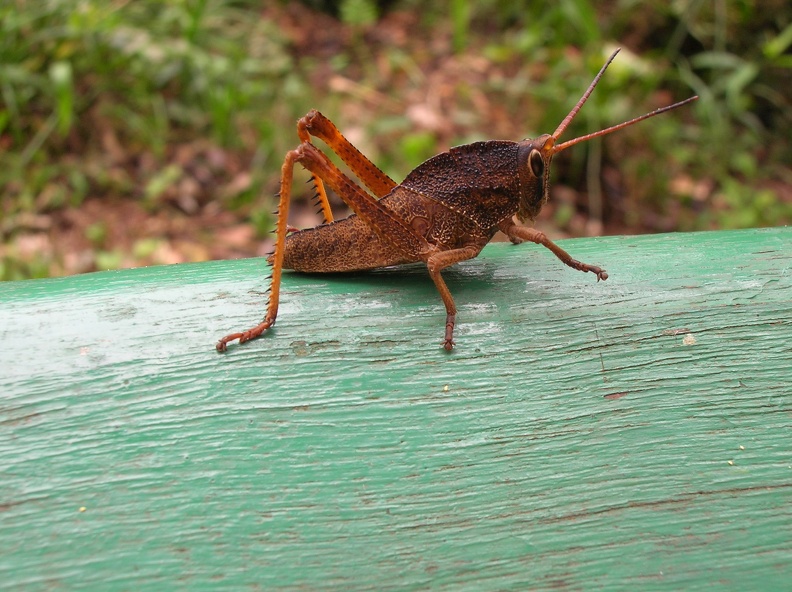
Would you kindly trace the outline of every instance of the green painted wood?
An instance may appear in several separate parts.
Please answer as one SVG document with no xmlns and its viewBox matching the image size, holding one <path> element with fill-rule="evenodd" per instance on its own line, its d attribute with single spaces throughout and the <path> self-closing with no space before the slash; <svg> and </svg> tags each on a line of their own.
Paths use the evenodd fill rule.
<svg viewBox="0 0 792 592">
<path fill-rule="evenodd" d="M 496 245 L 445 273 L 459 306 L 456 350 L 449 355 L 440 348 L 445 314 L 429 278 L 420 266 L 340 278 L 286 274 L 279 323 L 271 335 L 219 356 L 213 349 L 216 338 L 263 315 L 264 262 L 252 260 L 160 267 L 0 285 L 0 588 L 12 590 L 116 590 L 369 589 L 374 590 L 789 589 L 792 572 L 792 228 L 564 241 L 573 256 L 608 269 L 607 283 L 565 268 L 541 247 Z"/>
</svg>

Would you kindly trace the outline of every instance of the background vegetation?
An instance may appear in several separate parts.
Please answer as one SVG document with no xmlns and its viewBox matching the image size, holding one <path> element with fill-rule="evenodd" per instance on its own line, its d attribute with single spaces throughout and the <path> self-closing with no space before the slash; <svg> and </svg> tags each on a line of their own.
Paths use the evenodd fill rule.
<svg viewBox="0 0 792 592">
<path fill-rule="evenodd" d="M 241 0 L 0 0 L 0 279 L 19 279 L 136 265 L 252 255 L 264 252 L 282 155 L 297 143 L 293 123 L 311 107 L 319 108 L 392 177 L 399 180 L 424 159 L 455 144 L 490 138 L 518 140 L 554 130 L 615 45 L 624 49 L 566 137 L 571 138 L 697 93 L 702 98 L 694 105 L 565 152 L 554 164 L 552 200 L 537 223 L 556 235 L 671 231 L 788 224 L 792 218 L 792 153 L 788 136 L 792 120 L 792 5 L 787 0 L 559 1 L 513 0 L 390 1 L 356 0 L 285 2 Z M 296 188 L 295 226 L 312 225 L 308 189 Z"/>
</svg>

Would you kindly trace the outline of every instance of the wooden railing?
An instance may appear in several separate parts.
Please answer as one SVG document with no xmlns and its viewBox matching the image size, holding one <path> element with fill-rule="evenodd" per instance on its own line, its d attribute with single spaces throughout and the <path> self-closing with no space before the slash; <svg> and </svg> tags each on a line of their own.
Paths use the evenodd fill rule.
<svg viewBox="0 0 792 592">
<path fill-rule="evenodd" d="M 252 325 L 263 316 L 266 266 L 262 259 L 137 269 L 0 285 L 0 580 L 7 589 L 309 590 L 748 589 L 785 589 L 792 578 L 792 228 L 562 241 L 573 257 L 608 269 L 607 282 L 566 268 L 542 247 L 498 244 L 444 273 L 459 308 L 455 351 L 441 350 L 445 310 L 422 266 L 347 276 L 284 275 L 279 322 L 269 335 L 219 355 L 213 347 L 218 336 Z"/>
</svg>

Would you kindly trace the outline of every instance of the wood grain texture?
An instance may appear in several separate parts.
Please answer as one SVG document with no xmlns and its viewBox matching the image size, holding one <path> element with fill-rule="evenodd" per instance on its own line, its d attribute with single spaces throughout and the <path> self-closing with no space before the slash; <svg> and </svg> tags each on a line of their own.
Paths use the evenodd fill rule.
<svg viewBox="0 0 792 592">
<path fill-rule="evenodd" d="M 455 352 L 441 350 L 444 311 L 426 270 L 419 266 L 352 276 L 285 275 L 278 324 L 270 335 L 218 356 L 213 342 L 230 330 L 245 328 L 263 315 L 263 260 L 230 261 L 92 274 L 70 278 L 0 284 L 0 588 L 12 590 L 121 590 L 364 589 L 377 590 L 788 589 L 792 575 L 792 229 L 780 229 L 563 241 L 573 257 L 608 269 L 607 283 L 566 268 L 542 248 L 499 244 L 444 273 L 459 306 Z"/>
</svg>

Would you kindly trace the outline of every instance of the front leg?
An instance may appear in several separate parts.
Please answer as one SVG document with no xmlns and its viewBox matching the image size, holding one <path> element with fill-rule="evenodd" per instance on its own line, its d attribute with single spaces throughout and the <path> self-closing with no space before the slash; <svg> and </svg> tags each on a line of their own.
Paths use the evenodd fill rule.
<svg viewBox="0 0 792 592">
<path fill-rule="evenodd" d="M 597 266 L 586 264 L 573 259 L 567 252 L 555 244 L 541 231 L 515 224 L 511 219 L 507 219 L 499 224 L 499 229 L 506 234 L 513 244 L 518 244 L 526 240 L 544 246 L 550 250 L 565 264 L 575 269 L 586 272 L 591 272 L 596 275 L 598 280 L 605 280 L 609 277 L 606 271 Z"/>
</svg>

